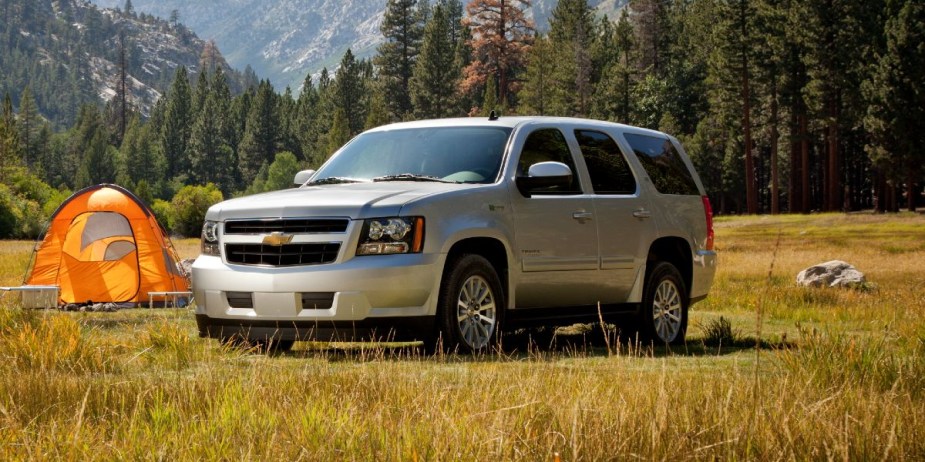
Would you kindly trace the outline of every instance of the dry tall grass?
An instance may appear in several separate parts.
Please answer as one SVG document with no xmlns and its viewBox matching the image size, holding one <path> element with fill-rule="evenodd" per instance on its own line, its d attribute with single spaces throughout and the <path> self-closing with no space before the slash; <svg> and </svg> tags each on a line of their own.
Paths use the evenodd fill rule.
<svg viewBox="0 0 925 462">
<path fill-rule="evenodd" d="M 4 459 L 167 459 L 420 460 L 552 460 L 557 452 L 563 460 L 688 459 L 795 460 L 921 460 L 925 455 L 925 273 L 925 218 L 918 216 L 881 217 L 827 215 L 807 217 L 719 219 L 717 240 L 722 259 L 716 285 L 708 301 L 694 307 L 689 345 L 671 351 L 616 345 L 610 356 L 604 346 L 576 344 L 559 350 L 496 353 L 475 358 L 451 356 L 423 357 L 416 353 L 371 344 L 364 347 L 299 344 L 292 354 L 272 356 L 221 348 L 215 342 L 197 339 L 190 312 L 174 310 L 129 310 L 116 313 L 62 313 L 21 310 L 7 303 L 0 309 L 0 451 Z M 794 288 L 793 277 L 804 266 L 835 258 L 847 260 L 866 272 L 877 288 L 866 291 L 812 290 Z M 766 313 L 764 351 L 756 372 L 754 314 L 759 298 Z M 697 327 L 720 326 L 719 317 L 731 323 L 732 345 L 713 344 Z M 781 242 L 770 283 L 766 277 L 778 233 Z M 27 252 L 29 244 L 0 243 L 0 249 L 18 245 Z"/>
</svg>

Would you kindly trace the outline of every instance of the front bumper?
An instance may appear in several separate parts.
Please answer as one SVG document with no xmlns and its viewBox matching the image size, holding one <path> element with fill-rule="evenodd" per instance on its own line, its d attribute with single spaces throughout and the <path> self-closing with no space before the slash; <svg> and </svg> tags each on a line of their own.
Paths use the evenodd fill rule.
<svg viewBox="0 0 925 462">
<path fill-rule="evenodd" d="M 404 330 L 432 322 L 436 307 L 441 273 L 439 256 L 430 254 L 359 256 L 339 263 L 307 266 L 268 267 L 225 264 L 220 257 L 200 256 L 191 268 L 197 320 L 201 336 L 220 337 L 245 333 L 250 337 L 270 336 L 287 340 L 325 337 L 325 330 L 359 333 L 364 330 L 378 331 L 383 337 L 390 330 Z M 327 306 L 305 306 L 303 294 L 332 293 Z M 243 294 L 249 296 L 250 303 L 236 302 Z"/>
</svg>

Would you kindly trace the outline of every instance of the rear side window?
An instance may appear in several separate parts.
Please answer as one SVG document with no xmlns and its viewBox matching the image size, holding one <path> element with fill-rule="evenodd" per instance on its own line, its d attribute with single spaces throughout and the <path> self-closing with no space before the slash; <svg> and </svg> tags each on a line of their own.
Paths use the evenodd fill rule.
<svg viewBox="0 0 925 462">
<path fill-rule="evenodd" d="M 656 189 L 662 194 L 685 195 L 700 195 L 693 178 L 670 140 L 647 135 L 631 134 L 625 134 L 626 139 L 639 159 L 652 181 Z"/>
<path fill-rule="evenodd" d="M 627 195 L 636 193 L 636 181 L 626 160 L 615 141 L 607 135 L 601 132 L 586 130 L 576 130 L 575 134 L 590 175 L 593 188 L 596 194 L 608 194 Z"/>
<path fill-rule="evenodd" d="M 563 163 L 572 170 L 572 180 L 568 188 L 552 187 L 533 192 L 536 194 L 581 194 L 581 189 L 576 168 L 564 135 L 558 129 L 541 129 L 531 133 L 525 141 L 518 164 L 518 175 L 526 176 L 530 166 L 536 163 L 551 161 Z"/>
</svg>

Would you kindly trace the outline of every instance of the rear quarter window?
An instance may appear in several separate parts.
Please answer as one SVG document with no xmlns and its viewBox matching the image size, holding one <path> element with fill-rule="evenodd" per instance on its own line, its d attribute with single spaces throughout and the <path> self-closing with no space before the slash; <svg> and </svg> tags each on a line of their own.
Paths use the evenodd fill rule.
<svg viewBox="0 0 925 462">
<path fill-rule="evenodd" d="M 661 194 L 684 195 L 699 195 L 699 191 L 691 174 L 681 158 L 680 154 L 669 139 L 637 134 L 624 134 L 627 141 L 640 161 L 656 188 Z"/>
</svg>

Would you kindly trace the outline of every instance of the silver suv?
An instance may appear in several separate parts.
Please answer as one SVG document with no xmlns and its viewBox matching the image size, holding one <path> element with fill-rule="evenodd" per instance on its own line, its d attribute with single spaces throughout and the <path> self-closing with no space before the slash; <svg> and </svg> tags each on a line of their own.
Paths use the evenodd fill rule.
<svg viewBox="0 0 925 462">
<path fill-rule="evenodd" d="M 660 132 L 594 120 L 539 117 L 496 117 L 435 120 L 393 124 L 363 132 L 335 153 L 318 171 L 302 171 L 296 177 L 297 188 L 229 200 L 208 209 L 202 235 L 202 251 L 191 269 L 199 335 L 230 341 L 270 342 L 279 348 L 290 348 L 293 341 L 367 338 L 414 339 L 460 351 L 476 351 L 494 344 L 503 330 L 532 325 L 552 326 L 580 322 L 614 321 L 637 338 L 658 343 L 684 342 L 689 305 L 706 297 L 715 273 L 711 206 L 698 177 L 677 139 Z"/>
</svg>

